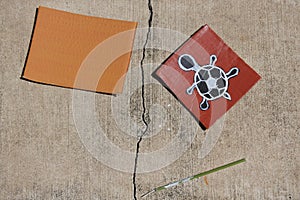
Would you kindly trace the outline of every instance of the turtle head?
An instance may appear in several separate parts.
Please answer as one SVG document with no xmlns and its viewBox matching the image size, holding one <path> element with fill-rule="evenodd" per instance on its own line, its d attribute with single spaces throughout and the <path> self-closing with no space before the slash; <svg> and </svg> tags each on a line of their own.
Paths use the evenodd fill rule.
<svg viewBox="0 0 300 200">
<path fill-rule="evenodd" d="M 188 54 L 185 54 L 181 55 L 178 59 L 178 63 L 181 69 L 185 71 L 189 71 L 194 70 L 192 71 L 197 71 L 200 67 L 192 56 Z"/>
</svg>

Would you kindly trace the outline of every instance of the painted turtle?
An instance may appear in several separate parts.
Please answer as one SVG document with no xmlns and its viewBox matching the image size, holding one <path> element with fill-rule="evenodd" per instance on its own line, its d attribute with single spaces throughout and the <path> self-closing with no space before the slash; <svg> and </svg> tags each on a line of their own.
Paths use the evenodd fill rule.
<svg viewBox="0 0 300 200">
<path fill-rule="evenodd" d="M 191 95 L 194 89 L 196 88 L 198 92 L 203 98 L 200 104 L 200 110 L 207 110 L 209 107 L 208 101 L 211 101 L 223 97 L 231 101 L 231 96 L 227 91 L 229 83 L 228 82 L 229 79 L 239 74 L 239 69 L 236 67 L 231 68 L 229 72 L 225 74 L 224 70 L 217 66 L 215 66 L 217 59 L 216 55 L 210 55 L 210 62 L 208 65 L 200 66 L 191 55 L 187 54 L 182 54 L 178 59 L 178 63 L 181 69 L 185 71 L 189 71 L 193 70 L 195 72 L 194 79 L 194 83 L 186 90 L 187 94 Z"/>
</svg>

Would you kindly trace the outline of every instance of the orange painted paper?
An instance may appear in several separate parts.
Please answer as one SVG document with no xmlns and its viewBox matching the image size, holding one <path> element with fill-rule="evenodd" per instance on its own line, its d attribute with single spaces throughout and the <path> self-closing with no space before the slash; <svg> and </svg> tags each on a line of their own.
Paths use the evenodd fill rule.
<svg viewBox="0 0 300 200">
<path fill-rule="evenodd" d="M 32 39 L 24 69 L 21 78 L 27 80 L 40 83 L 64 87 L 73 88 L 111 94 L 116 94 L 122 92 L 125 76 L 129 65 L 134 36 L 137 23 L 133 22 L 109 19 L 79 15 L 43 7 L 39 7 L 37 13 Z M 120 37 L 117 35 L 124 32 L 127 32 Z M 115 37 L 118 39 L 110 40 L 111 37 Z M 76 80 L 80 75 L 80 81 Z M 123 53 L 115 56 L 116 53 Z M 108 58 L 115 58 L 109 61 Z M 81 74 L 77 73 L 81 70 Z M 105 45 L 100 44 L 105 43 Z"/>
</svg>

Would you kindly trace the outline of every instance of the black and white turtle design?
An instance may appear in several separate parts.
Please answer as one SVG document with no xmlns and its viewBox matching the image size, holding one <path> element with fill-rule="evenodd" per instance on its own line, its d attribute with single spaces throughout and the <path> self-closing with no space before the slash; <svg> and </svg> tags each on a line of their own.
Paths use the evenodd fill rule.
<svg viewBox="0 0 300 200">
<path fill-rule="evenodd" d="M 217 59 L 216 55 L 210 55 L 210 62 L 208 65 L 200 66 L 190 54 L 184 54 L 179 57 L 178 62 L 181 69 L 185 71 L 191 71 L 191 70 L 195 71 L 194 82 L 192 86 L 187 89 L 187 94 L 191 95 L 195 87 L 197 89 L 198 93 L 202 96 L 203 100 L 200 104 L 200 110 L 207 110 L 209 107 L 208 101 L 211 101 L 223 97 L 231 101 L 231 95 L 227 92 L 228 86 L 228 80 L 235 76 L 239 74 L 239 69 L 236 67 L 231 68 L 229 72 L 225 73 L 221 68 L 215 65 Z"/>
</svg>

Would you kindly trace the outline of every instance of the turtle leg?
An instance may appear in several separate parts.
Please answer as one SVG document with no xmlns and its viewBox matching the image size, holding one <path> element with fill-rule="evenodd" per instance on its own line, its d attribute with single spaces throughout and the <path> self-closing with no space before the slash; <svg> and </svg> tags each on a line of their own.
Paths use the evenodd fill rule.
<svg viewBox="0 0 300 200">
<path fill-rule="evenodd" d="M 234 67 L 230 69 L 230 71 L 226 73 L 227 78 L 229 79 L 237 75 L 238 75 L 239 71 L 240 70 L 236 67 Z"/>
<path fill-rule="evenodd" d="M 215 55 L 211 55 L 210 58 L 210 65 L 215 65 L 215 64 L 217 60 L 217 56 Z"/>
<path fill-rule="evenodd" d="M 186 91 L 188 95 L 191 95 L 192 94 L 194 89 L 197 85 L 195 82 L 193 85 L 189 87 Z"/>
<path fill-rule="evenodd" d="M 206 99 L 204 98 L 203 98 L 201 103 L 200 104 L 200 109 L 205 111 L 206 110 L 209 108 L 209 105 Z"/>
</svg>

